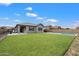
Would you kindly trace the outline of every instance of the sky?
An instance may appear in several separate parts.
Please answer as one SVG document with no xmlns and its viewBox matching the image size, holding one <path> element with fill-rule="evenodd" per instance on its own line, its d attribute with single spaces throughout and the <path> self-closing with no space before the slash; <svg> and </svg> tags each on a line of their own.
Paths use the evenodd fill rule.
<svg viewBox="0 0 79 59">
<path fill-rule="evenodd" d="M 77 3 L 0 3 L 0 26 L 14 26 L 19 23 L 29 23 L 27 22 L 37 24 L 41 23 L 45 25 L 59 26 L 73 28 L 77 27 L 79 24 L 79 4 Z"/>
</svg>

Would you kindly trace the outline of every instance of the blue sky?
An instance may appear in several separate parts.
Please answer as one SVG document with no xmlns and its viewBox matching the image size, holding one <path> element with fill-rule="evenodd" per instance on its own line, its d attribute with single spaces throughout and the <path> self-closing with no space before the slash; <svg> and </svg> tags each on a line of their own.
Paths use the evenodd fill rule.
<svg viewBox="0 0 79 59">
<path fill-rule="evenodd" d="M 42 23 L 46 25 L 51 25 L 55 26 L 59 25 L 57 26 L 68 27 L 72 27 L 70 28 L 78 26 L 79 24 L 79 4 L 76 3 L 72 4 L 74 3 L 67 4 L 69 3 L 56 3 L 58 4 L 54 3 L 40 3 L 42 4 L 38 3 L 9 3 L 11 4 L 6 3 L 2 3 L 2 5 L 0 2 L 0 26 L 14 26 L 18 23 L 23 23 L 27 22 L 36 23 L 34 24 Z"/>
</svg>

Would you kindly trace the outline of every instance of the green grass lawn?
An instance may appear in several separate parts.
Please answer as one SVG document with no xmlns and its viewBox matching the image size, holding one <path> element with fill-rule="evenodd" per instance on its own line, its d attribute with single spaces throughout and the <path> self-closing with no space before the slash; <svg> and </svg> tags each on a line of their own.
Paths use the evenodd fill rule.
<svg viewBox="0 0 79 59">
<path fill-rule="evenodd" d="M 55 56 L 53 55 L 58 56 L 63 55 L 68 48 L 70 44 L 74 38 L 74 36 L 59 35 L 55 34 L 28 34 L 24 35 L 21 35 L 7 36 L 4 40 L 0 42 L 0 55 L 4 55 L 15 56 Z"/>
</svg>

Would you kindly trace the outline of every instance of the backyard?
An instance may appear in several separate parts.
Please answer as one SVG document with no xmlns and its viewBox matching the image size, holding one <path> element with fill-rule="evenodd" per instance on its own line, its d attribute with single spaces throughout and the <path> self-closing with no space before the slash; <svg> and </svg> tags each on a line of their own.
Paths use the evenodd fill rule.
<svg viewBox="0 0 79 59">
<path fill-rule="evenodd" d="M 74 38 L 74 36 L 61 35 L 55 34 L 44 34 L 38 33 L 40 34 L 32 34 L 18 35 L 7 36 L 5 39 L 0 42 L 0 55 L 5 56 L 60 56 L 64 55 L 64 54 L 69 47 Z"/>
</svg>

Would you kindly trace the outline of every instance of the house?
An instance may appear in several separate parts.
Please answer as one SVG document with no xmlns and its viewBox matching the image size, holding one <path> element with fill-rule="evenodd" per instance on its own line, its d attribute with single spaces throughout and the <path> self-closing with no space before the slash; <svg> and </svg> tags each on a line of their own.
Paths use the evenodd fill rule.
<svg viewBox="0 0 79 59">
<path fill-rule="evenodd" d="M 48 29 L 51 30 L 55 30 L 62 29 L 61 26 L 50 26 L 52 25 L 48 26 Z"/>
<path fill-rule="evenodd" d="M 41 23 L 36 25 L 37 24 L 29 23 L 20 23 L 22 24 L 17 24 L 15 27 L 15 28 L 14 32 L 19 33 L 26 33 L 39 32 L 43 32 L 44 28 L 44 25 L 42 24 Z"/>
<path fill-rule="evenodd" d="M 4 34 L 5 32 L 5 34 L 8 33 L 12 33 L 15 28 L 13 27 L 7 26 L 3 26 L 1 27 L 0 28 L 0 33 Z"/>
</svg>

